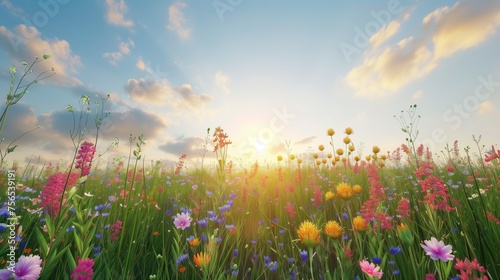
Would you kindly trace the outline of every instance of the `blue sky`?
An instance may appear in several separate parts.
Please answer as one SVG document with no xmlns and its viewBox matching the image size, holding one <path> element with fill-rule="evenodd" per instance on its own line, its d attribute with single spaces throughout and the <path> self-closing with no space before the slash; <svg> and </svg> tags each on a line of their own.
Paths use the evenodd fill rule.
<svg viewBox="0 0 500 280">
<path fill-rule="evenodd" d="M 344 127 L 354 128 L 352 140 L 362 155 L 368 154 L 374 144 L 380 146 L 384 152 L 396 150 L 406 139 L 394 116 L 416 103 L 421 116 L 418 141 L 438 152 L 447 144 L 458 140 L 461 147 L 473 144 L 471 135 L 482 136 L 482 143 L 488 147 L 498 144 L 500 133 L 496 122 L 499 118 L 500 66 L 498 51 L 500 44 L 500 3 L 496 1 L 355 1 L 256 1 L 240 0 L 200 1 L 151 1 L 147 3 L 115 0 L 99 1 L 59 1 L 19 2 L 0 0 L 0 81 L 4 94 L 8 89 L 8 70 L 11 63 L 21 68 L 21 61 L 31 62 L 36 55 L 51 54 L 53 58 L 40 64 L 47 68 L 54 67 L 56 75 L 33 87 L 23 100 L 12 108 L 2 136 L 6 138 L 3 145 L 24 131 L 37 126 L 42 127 L 23 137 L 11 158 L 24 162 L 39 155 L 44 160 L 70 159 L 72 145 L 69 135 L 71 115 L 64 110 L 70 104 L 76 107 L 82 93 L 94 97 L 111 94 L 106 109 L 111 114 L 100 137 L 101 152 L 118 136 L 121 144 L 106 155 L 110 157 L 128 152 L 128 134 L 143 134 L 148 141 L 144 152 L 147 159 L 178 159 L 184 152 L 193 162 L 199 160 L 207 128 L 222 126 L 233 142 L 228 153 L 235 160 L 274 160 L 277 153 L 284 154 L 285 141 L 290 141 L 292 152 L 299 154 L 315 151 L 319 144 L 328 145 L 327 128 L 334 128 L 336 145 L 341 145 Z"/>
</svg>

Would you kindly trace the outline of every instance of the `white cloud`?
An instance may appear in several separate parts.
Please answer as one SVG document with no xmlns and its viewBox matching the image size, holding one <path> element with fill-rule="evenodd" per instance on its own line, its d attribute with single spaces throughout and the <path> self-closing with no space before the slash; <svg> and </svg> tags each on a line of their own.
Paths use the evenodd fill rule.
<svg viewBox="0 0 500 280">
<path fill-rule="evenodd" d="M 123 60 L 124 56 L 130 54 L 130 46 L 134 47 L 134 43 L 130 38 L 128 42 L 126 42 L 120 41 L 119 48 L 119 50 L 114 52 L 107 52 L 103 54 L 103 57 L 109 59 L 109 63 L 113 65 L 116 65 L 118 61 Z"/>
<path fill-rule="evenodd" d="M 107 19 L 108 23 L 119 26 L 126 27 L 131 27 L 134 25 L 133 21 L 125 19 L 124 15 L 128 10 L 128 9 L 124 1 L 125 0 L 106 0 L 107 12 Z"/>
<path fill-rule="evenodd" d="M 57 39 L 45 40 L 41 38 L 41 33 L 34 27 L 29 27 L 20 23 L 12 32 L 4 26 L 0 26 L 0 48 L 3 48 L 15 61 L 17 65 L 26 60 L 30 61 L 36 57 L 42 57 L 42 55 L 47 54 L 53 57 L 43 64 L 43 70 L 41 65 L 33 70 L 38 72 L 53 68 L 56 74 L 46 81 L 58 85 L 71 86 L 82 85 L 81 81 L 71 75 L 77 72 L 77 68 L 83 66 L 79 56 L 73 54 L 69 42 Z"/>
<path fill-rule="evenodd" d="M 136 66 L 139 70 L 144 71 L 146 70 L 146 65 L 143 60 L 142 58 L 139 58 L 136 64 Z"/>
<path fill-rule="evenodd" d="M 177 33 L 177 35 L 183 39 L 188 39 L 191 33 L 191 29 L 186 26 L 186 19 L 182 9 L 187 7 L 187 4 L 183 2 L 177 2 L 171 5 L 170 4 L 168 11 L 169 23 L 167 26 L 168 29 L 173 31 Z"/>
<path fill-rule="evenodd" d="M 484 42 L 493 34 L 500 25 L 500 2 L 492 1 L 483 1 L 481 6 L 472 1 L 467 2 L 459 2 L 452 6 L 439 8 L 425 16 L 422 22 L 422 33 L 417 36 L 412 36 L 400 39 L 397 43 L 389 44 L 387 39 L 396 35 L 401 28 L 401 23 L 410 16 L 406 15 L 400 20 L 396 20 L 385 26 L 370 38 L 371 45 L 364 53 L 364 60 L 362 64 L 352 69 L 345 77 L 344 81 L 355 90 L 357 96 L 383 97 L 396 92 L 412 82 L 426 76 L 436 68 L 443 59 L 461 51 L 471 48 Z"/>
<path fill-rule="evenodd" d="M 15 15 L 13 16 L 21 17 L 25 16 L 25 12 L 20 8 L 14 6 L 11 1 L 7 0 L 3 0 L 1 4 L 3 6 L 8 10 L 10 14 Z"/>
</svg>

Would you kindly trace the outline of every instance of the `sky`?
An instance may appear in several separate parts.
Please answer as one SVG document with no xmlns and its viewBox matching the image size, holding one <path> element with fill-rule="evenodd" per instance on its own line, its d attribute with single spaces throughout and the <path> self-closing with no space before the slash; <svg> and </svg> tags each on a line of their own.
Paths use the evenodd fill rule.
<svg viewBox="0 0 500 280">
<path fill-rule="evenodd" d="M 74 125 L 73 116 L 78 120 L 81 95 L 90 96 L 90 112 L 84 111 L 81 115 L 89 117 L 86 140 L 95 141 L 94 115 L 100 110 L 93 103 L 109 95 L 103 109 L 109 113 L 99 132 L 98 151 L 105 161 L 130 152 L 129 136 L 145 135 L 146 143 L 141 151 L 147 160 L 176 160 L 184 153 L 192 164 L 199 164 L 202 155 L 213 160 L 212 133 L 219 125 L 229 135 L 228 157 L 236 162 L 273 161 L 287 150 L 302 157 L 316 151 L 321 143 L 330 149 L 327 128 L 334 128 L 334 148 L 341 147 L 345 127 L 353 127 L 351 139 L 360 155 L 366 156 L 376 144 L 384 152 L 393 151 L 406 141 L 397 117 L 416 103 L 419 117 L 417 144 L 423 144 L 437 154 L 458 139 L 459 147 L 476 146 L 472 138 L 481 136 L 480 145 L 498 147 L 500 110 L 500 1 L 419 1 L 397 0 L 375 1 L 293 1 L 277 0 L 151 1 L 145 2 L 117 0 L 95 1 L 50 0 L 42 1 L 22 1 L 0 0 L 0 98 L 4 99 L 9 90 L 10 66 L 17 66 L 16 82 L 23 73 L 22 61 L 29 63 L 47 53 L 53 57 L 37 64 L 27 81 L 42 71 L 54 69 L 55 75 L 32 86 L 20 102 L 10 108 L 1 138 L 5 138 L 0 147 L 4 153 L 7 144 L 28 130 L 39 127 L 16 141 L 17 149 L 7 157 L 7 161 L 32 162 L 69 161 L 74 153 L 70 132 Z M 207 127 L 211 129 L 206 152 Z M 72 105 L 74 116 L 65 109 Z M 111 143 L 117 140 L 119 146 L 110 148 Z"/>
</svg>

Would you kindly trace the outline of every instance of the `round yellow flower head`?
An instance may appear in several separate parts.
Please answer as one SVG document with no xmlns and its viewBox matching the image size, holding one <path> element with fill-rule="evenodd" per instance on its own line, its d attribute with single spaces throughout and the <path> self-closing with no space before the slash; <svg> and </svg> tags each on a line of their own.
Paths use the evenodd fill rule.
<svg viewBox="0 0 500 280">
<path fill-rule="evenodd" d="M 323 151 L 325 147 L 323 146 L 325 145 L 319 145 L 318 148 L 320 151 Z"/>
<path fill-rule="evenodd" d="M 343 141 L 346 145 L 350 143 L 351 141 L 352 140 L 348 137 L 345 137 L 343 140 Z"/>
<path fill-rule="evenodd" d="M 301 164 L 302 163 L 302 159 L 298 158 L 297 161 L 298 164 Z"/>
<path fill-rule="evenodd" d="M 372 160 L 371 159 L 371 155 L 368 155 L 364 158 L 368 161 Z"/>
<path fill-rule="evenodd" d="M 289 158 L 291 158 L 289 159 L 293 161 L 295 159 L 295 155 L 294 154 L 290 154 Z"/>
<path fill-rule="evenodd" d="M 360 159 L 360 158 L 357 154 L 354 158 L 354 159 L 357 163 Z"/>
<path fill-rule="evenodd" d="M 340 156 L 336 155 L 338 156 L 335 156 L 335 161 L 338 162 L 340 161 Z"/>
<path fill-rule="evenodd" d="M 327 131 L 327 135 L 329 136 L 333 136 L 335 133 L 335 131 L 331 128 L 330 127 Z"/>
<path fill-rule="evenodd" d="M 325 226 L 324 228 L 326 235 L 334 239 L 338 239 L 342 236 L 343 230 L 339 223 L 335 221 L 328 221 Z"/>
<path fill-rule="evenodd" d="M 355 150 L 355 146 L 351 144 L 351 145 L 348 146 L 349 151 L 352 152 Z"/>
<path fill-rule="evenodd" d="M 348 200 L 352 197 L 354 193 L 350 185 L 347 184 L 342 182 L 343 183 L 339 183 L 336 188 L 337 196 L 342 199 L 344 200 Z"/>
<path fill-rule="evenodd" d="M 316 162 L 316 163 L 318 166 L 321 165 L 321 160 L 317 159 Z"/>
<path fill-rule="evenodd" d="M 353 129 L 351 127 L 347 127 L 345 130 L 345 132 L 347 135 L 351 135 L 353 133 Z"/>
<path fill-rule="evenodd" d="M 278 155 L 277 158 L 278 161 L 282 161 L 283 159 L 284 158 L 280 155 Z"/>
<path fill-rule="evenodd" d="M 353 229 L 358 232 L 364 232 L 368 230 L 368 224 L 366 220 L 362 217 L 360 216 L 356 216 L 353 220 Z"/>
<path fill-rule="evenodd" d="M 383 161 L 379 161 L 381 162 L 378 162 L 379 167 L 383 168 L 384 166 L 385 168 L 385 163 Z"/>
<path fill-rule="evenodd" d="M 316 159 L 320 156 L 319 155 L 318 153 L 314 153 L 313 156 L 314 159 Z"/>
<path fill-rule="evenodd" d="M 327 201 L 331 200 L 335 198 L 335 194 L 331 191 L 327 191 L 325 194 L 325 200 Z"/>
<path fill-rule="evenodd" d="M 373 150 L 372 148 L 373 153 L 378 154 L 376 153 L 380 152 L 380 148 L 377 146 L 373 146 Z"/>
<path fill-rule="evenodd" d="M 341 154 L 342 156 L 344 152 L 343 149 L 340 148 L 336 150 L 336 153 L 340 156 Z"/>
<path fill-rule="evenodd" d="M 322 161 L 323 164 L 326 164 L 327 163 L 327 159 L 325 158 L 323 158 Z"/>
<path fill-rule="evenodd" d="M 327 156 L 329 159 L 332 158 L 332 154 L 330 153 L 328 153 Z"/>
<path fill-rule="evenodd" d="M 379 157 L 383 160 L 386 160 L 387 158 L 388 157 L 384 154 L 383 154 Z"/>
<path fill-rule="evenodd" d="M 305 221 L 303 222 L 302 222 L 298 230 L 297 229 L 297 233 L 302 243 L 306 245 L 307 247 L 311 248 L 320 244 L 320 239 L 319 230 L 316 226 L 316 225 L 309 221 Z"/>
<path fill-rule="evenodd" d="M 362 187 L 359 185 L 354 185 L 352 188 L 354 193 L 356 194 L 360 194 L 362 191 Z"/>
</svg>

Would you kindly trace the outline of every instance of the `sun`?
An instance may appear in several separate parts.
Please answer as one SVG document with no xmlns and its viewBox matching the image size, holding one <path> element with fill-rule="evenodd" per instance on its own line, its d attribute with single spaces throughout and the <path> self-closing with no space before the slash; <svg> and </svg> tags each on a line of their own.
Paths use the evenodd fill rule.
<svg viewBox="0 0 500 280">
<path fill-rule="evenodd" d="M 254 143 L 254 146 L 257 153 L 260 154 L 264 153 L 266 150 L 266 144 L 260 141 L 258 141 Z"/>
</svg>

